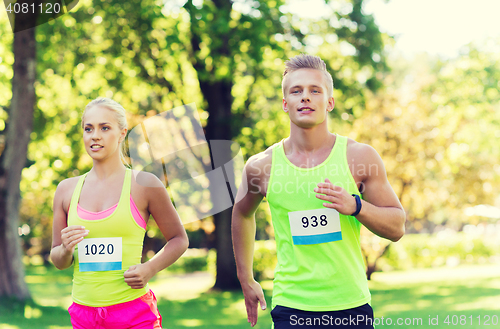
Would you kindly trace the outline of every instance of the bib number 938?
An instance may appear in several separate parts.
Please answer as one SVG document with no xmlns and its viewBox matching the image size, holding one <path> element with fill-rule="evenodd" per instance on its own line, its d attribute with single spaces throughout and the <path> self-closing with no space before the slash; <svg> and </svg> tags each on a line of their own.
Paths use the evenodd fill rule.
<svg viewBox="0 0 500 329">
<path fill-rule="evenodd" d="M 325 208 L 316 209 L 290 212 L 288 214 L 292 238 L 294 245 L 304 245 L 324 243 L 335 241 L 342 240 L 339 212 L 334 209 Z"/>
<path fill-rule="evenodd" d="M 327 216 L 323 214 L 324 215 L 320 215 L 319 219 L 319 223 L 318 221 L 318 217 L 313 215 L 310 219 L 307 217 L 306 216 L 302 217 L 302 223 L 304 228 L 313 227 L 317 227 L 318 225 L 325 226 L 328 224 L 327 217 Z"/>
</svg>

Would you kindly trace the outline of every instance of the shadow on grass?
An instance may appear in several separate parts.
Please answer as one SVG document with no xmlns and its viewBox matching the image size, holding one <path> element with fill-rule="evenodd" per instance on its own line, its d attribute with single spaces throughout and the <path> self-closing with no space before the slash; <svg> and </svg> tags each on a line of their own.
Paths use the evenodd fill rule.
<svg viewBox="0 0 500 329">
<path fill-rule="evenodd" d="M 246 319 L 246 313 L 242 294 L 235 292 L 208 292 L 203 294 L 198 298 L 183 302 L 166 300 L 162 299 L 158 300 L 158 307 L 163 319 L 163 327 L 169 329 L 176 329 L 193 327 L 205 329 L 235 329 L 252 328 Z M 31 329 L 71 329 L 69 313 L 61 307 L 47 307 L 36 305 L 30 301 L 24 309 L 24 313 L 17 308 L 17 312 L 5 312 L 0 307 L 0 329 L 8 328 Z M 259 311 L 259 319 L 255 329 L 269 329 L 271 325 L 270 310 Z M 266 295 L 266 300 L 270 308 L 271 299 L 270 295 Z M 26 319 L 25 315 L 31 317 Z"/>
<path fill-rule="evenodd" d="M 23 302 L 12 299 L 0 298 L 0 329 L 8 328 L 33 329 L 40 329 L 71 328 L 70 317 L 64 304 L 64 299 L 60 296 L 70 296 L 71 292 L 71 284 L 72 268 L 62 271 L 53 268 L 49 268 L 42 266 L 35 266 L 26 268 L 26 278 L 33 300 Z"/>
<path fill-rule="evenodd" d="M 71 302 L 71 288 L 72 268 L 62 271 L 53 268 L 37 267 L 29 267 L 27 271 L 26 279 L 34 300 L 29 302 L 25 306 L 8 303 L 5 308 L 0 308 L 0 329 L 71 329 L 71 324 L 67 308 Z M 164 328 L 171 329 L 193 327 L 211 329 L 221 329 L 252 328 L 246 319 L 246 312 L 242 292 L 227 292 L 210 291 L 202 293 L 198 298 L 183 301 L 158 298 L 158 306 L 163 319 Z M 259 311 L 259 320 L 254 329 L 269 329 L 271 325 L 270 309 L 265 311 Z M 268 307 L 271 307 L 271 291 L 265 291 Z"/>
<path fill-rule="evenodd" d="M 23 329 L 27 328 L 32 329 L 40 329 L 71 328 L 69 313 L 64 309 L 60 307 L 49 307 L 37 305 L 32 300 L 25 303 L 18 302 L 12 302 L 7 304 L 5 299 L 0 302 L 0 329 L 7 328 L 18 328 Z"/>
<path fill-rule="evenodd" d="M 407 284 L 401 287 L 390 286 L 383 284 L 375 284 L 372 288 L 372 305 L 375 311 L 375 317 L 381 319 L 382 315 L 386 320 L 384 325 L 380 324 L 377 328 L 395 327 L 397 319 L 409 322 L 404 327 L 409 329 L 426 327 L 431 328 L 447 328 L 458 325 L 464 328 L 484 328 L 485 322 L 489 321 L 490 325 L 497 325 L 500 321 L 500 278 L 486 278 L 481 280 L 459 281 L 455 280 Z M 495 315 L 499 321 L 495 323 L 491 317 Z M 387 322 L 387 318 L 391 318 L 392 325 Z"/>
<path fill-rule="evenodd" d="M 380 280 L 370 281 L 370 289 L 372 293 L 372 303 L 376 318 L 391 318 L 391 325 L 377 325 L 377 329 L 393 327 L 408 328 L 449 328 L 455 326 L 468 329 L 484 328 L 489 319 L 489 327 L 498 327 L 493 318 L 495 314 L 500 324 L 500 274 L 500 270 L 486 277 L 483 272 L 491 270 L 488 266 L 479 268 L 467 278 L 459 278 L 453 273 L 461 273 L 462 268 L 452 272 L 448 269 L 436 269 L 417 275 L 412 271 L 398 273 L 380 274 Z M 204 329 L 247 329 L 251 328 L 246 319 L 246 312 L 242 292 L 221 292 L 200 290 L 197 298 L 190 298 L 188 292 L 194 289 L 201 289 L 196 285 L 200 279 L 199 275 L 183 278 L 184 281 L 164 279 L 159 281 L 160 287 L 170 290 L 171 299 L 158 298 L 158 304 L 165 328 L 172 329 L 188 328 L 192 327 Z M 67 308 L 71 302 L 71 283 L 72 269 L 61 271 L 51 268 L 34 267 L 28 268 L 26 279 L 34 299 L 23 306 L 11 301 L 0 302 L 0 329 L 71 329 L 71 323 Z M 269 329 L 271 325 L 270 309 L 271 305 L 270 290 L 265 290 L 268 310 L 259 312 L 259 320 L 255 329 Z M 412 322 L 397 326 L 396 322 L 398 318 Z M 438 325 L 430 325 L 429 320 L 437 321 Z M 449 324 L 445 323 L 447 316 Z M 176 300 L 177 293 L 180 298 Z"/>
<path fill-rule="evenodd" d="M 164 300 L 164 299 L 159 300 L 158 306 L 163 318 L 163 324 L 165 328 L 172 329 L 191 327 L 210 329 L 218 329 L 226 328 L 230 329 L 243 328 L 252 328 L 247 321 L 246 311 L 242 292 L 214 292 L 203 293 L 199 298 L 190 300 L 184 302 Z M 257 325 L 253 328 L 260 329 L 269 329 L 271 325 L 270 309 L 271 305 L 271 299 L 270 292 L 266 291 L 266 301 L 269 309 L 263 311 L 259 311 L 259 317 Z"/>
</svg>

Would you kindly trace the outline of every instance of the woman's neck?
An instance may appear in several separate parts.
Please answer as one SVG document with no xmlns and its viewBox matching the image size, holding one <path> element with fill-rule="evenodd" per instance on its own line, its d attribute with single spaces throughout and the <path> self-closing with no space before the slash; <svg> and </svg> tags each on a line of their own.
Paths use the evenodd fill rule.
<svg viewBox="0 0 500 329">
<path fill-rule="evenodd" d="M 103 161 L 98 161 L 94 160 L 93 167 L 90 172 L 99 180 L 106 180 L 116 175 L 123 176 L 126 169 L 122 162 L 119 158 L 115 159 L 111 158 Z"/>
</svg>

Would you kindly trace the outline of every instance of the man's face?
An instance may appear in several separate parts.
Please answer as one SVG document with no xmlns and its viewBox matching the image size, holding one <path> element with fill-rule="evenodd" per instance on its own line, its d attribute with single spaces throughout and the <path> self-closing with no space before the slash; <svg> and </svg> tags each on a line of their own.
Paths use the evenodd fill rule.
<svg viewBox="0 0 500 329">
<path fill-rule="evenodd" d="M 327 82 L 323 72 L 319 70 L 306 68 L 288 73 L 285 83 L 285 94 L 283 100 L 283 110 L 288 113 L 292 123 L 302 128 L 310 128 L 322 123 L 325 121 L 327 113 L 333 110 L 334 105 L 334 101 L 333 97 L 329 97 L 327 87 Z"/>
</svg>

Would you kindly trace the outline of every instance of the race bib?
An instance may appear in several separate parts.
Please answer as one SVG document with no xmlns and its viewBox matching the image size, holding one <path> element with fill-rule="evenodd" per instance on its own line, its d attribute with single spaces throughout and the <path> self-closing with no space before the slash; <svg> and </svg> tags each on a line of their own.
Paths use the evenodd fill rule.
<svg viewBox="0 0 500 329">
<path fill-rule="evenodd" d="M 291 212 L 288 213 L 292 237 L 294 245 L 304 245 L 325 243 L 335 241 L 342 240 L 339 212 L 334 209 L 326 208 L 317 209 Z"/>
<path fill-rule="evenodd" d="M 114 238 L 91 238 L 85 239 L 78 244 L 78 248 L 79 266 L 80 272 L 93 271 L 103 271 L 122 270 L 122 237 L 116 237 Z"/>
</svg>

